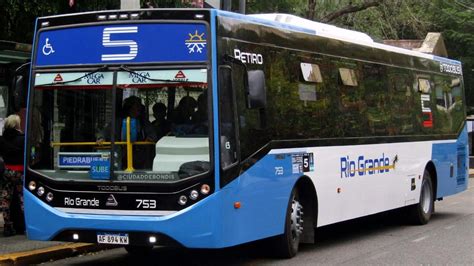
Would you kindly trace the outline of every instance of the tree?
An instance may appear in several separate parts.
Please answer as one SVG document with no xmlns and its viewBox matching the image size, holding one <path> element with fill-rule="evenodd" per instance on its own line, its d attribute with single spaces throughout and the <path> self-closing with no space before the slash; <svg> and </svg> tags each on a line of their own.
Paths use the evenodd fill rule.
<svg viewBox="0 0 474 266">
<path fill-rule="evenodd" d="M 464 80 L 466 91 L 466 96 L 468 105 L 471 106 L 471 113 L 474 105 L 474 7 L 472 4 L 464 3 L 460 1 L 447 1 L 437 0 L 432 3 L 431 20 L 436 22 L 433 29 L 442 32 L 446 40 L 447 49 L 450 57 L 460 60 L 463 64 Z"/>
<path fill-rule="evenodd" d="M 376 7 L 381 5 L 384 1 L 385 0 L 366 0 L 362 2 L 355 4 L 351 1 L 350 0 L 349 4 L 333 12 L 328 14 L 321 18 L 321 22 L 325 22 L 326 23 L 332 21 L 337 18 L 347 14 L 352 13 L 358 12 L 372 7 Z M 314 0 L 309 0 L 309 5 L 313 5 Z"/>
<path fill-rule="evenodd" d="M 468 104 L 474 106 L 474 6 L 470 0 L 331 0 L 247 0 L 247 13 L 288 13 L 314 20 L 333 24 L 342 27 L 367 33 L 375 39 L 423 39 L 429 31 L 442 32 L 446 42 L 449 57 L 463 61 L 464 78 L 467 94 Z M 26 1 L 20 0 L 5 0 L 0 2 L 0 35 L 2 39 L 20 42 L 31 43 L 33 38 L 34 22 L 36 17 L 68 13 L 98 10 L 120 9 L 120 0 L 76 0 L 71 8 L 68 0 L 53 0 L 49 1 L 35 0 Z M 173 0 L 140 0 L 143 7 L 148 2 L 155 7 L 187 7 L 189 1 Z"/>
<path fill-rule="evenodd" d="M 49 1 L 35 0 L 26 1 L 20 0 L 9 0 L 5 1 L 0 1 L 0 26 L 1 24 L 0 33 L 1 39 L 19 42 L 32 43 L 35 21 L 36 17 L 70 13 L 97 10 L 118 9 L 120 4 L 120 0 L 90 0 L 76 1 L 72 7 L 69 6 L 69 1 L 65 0 L 53 0 Z"/>
<path fill-rule="evenodd" d="M 253 0 L 248 2 L 251 7 L 248 11 L 252 13 L 261 13 L 276 12 L 289 13 L 322 22 L 329 22 L 337 26 L 367 33 L 376 40 L 391 39 L 424 39 L 428 32 L 441 32 L 445 40 L 449 57 L 453 59 L 460 60 L 463 64 L 465 86 L 468 105 L 474 106 L 474 6 L 470 0 L 456 0 L 452 1 L 442 0 L 320 0 L 261 1 Z"/>
<path fill-rule="evenodd" d="M 270 1 L 254 0 L 247 0 L 247 13 L 251 14 L 256 13 L 285 13 L 294 14 L 299 16 L 303 16 L 304 12 L 305 2 L 307 0 L 274 0 Z"/>
<path fill-rule="evenodd" d="M 37 17 L 80 12 L 104 10 L 109 10 L 120 9 L 120 0 L 75 0 L 71 6 L 69 0 L 52 0 L 48 1 L 36 0 L 31 0 L 27 1 L 21 0 L 2 0 L 0 3 L 0 39 L 28 43 L 32 43 L 35 21 Z M 155 7 L 166 7 L 175 8 L 186 7 L 189 5 L 186 1 L 166 0 L 141 0 L 141 5 L 146 8 L 148 4 Z"/>
</svg>

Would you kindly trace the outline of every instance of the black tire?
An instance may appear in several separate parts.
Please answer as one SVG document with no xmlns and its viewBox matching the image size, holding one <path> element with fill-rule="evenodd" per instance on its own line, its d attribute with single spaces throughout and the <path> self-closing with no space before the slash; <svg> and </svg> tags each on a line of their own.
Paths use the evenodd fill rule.
<svg viewBox="0 0 474 266">
<path fill-rule="evenodd" d="M 303 207 L 299 201 L 298 191 L 295 187 L 291 193 L 287 208 L 285 220 L 285 229 L 284 234 L 278 236 L 273 239 L 273 245 L 276 251 L 275 255 L 280 258 L 292 258 L 297 254 L 299 246 L 300 238 L 302 234 L 303 230 L 303 213 L 302 211 Z"/>
<path fill-rule="evenodd" d="M 424 173 L 420 191 L 420 198 L 419 203 L 408 207 L 408 213 L 410 222 L 417 225 L 423 225 L 428 223 L 434 211 L 434 192 L 431 177 L 429 172 L 425 169 Z"/>
<path fill-rule="evenodd" d="M 135 246 L 131 245 L 133 246 L 124 246 L 125 249 L 130 255 L 135 256 L 142 256 L 149 255 L 151 252 L 153 248 L 153 246 Z"/>
</svg>

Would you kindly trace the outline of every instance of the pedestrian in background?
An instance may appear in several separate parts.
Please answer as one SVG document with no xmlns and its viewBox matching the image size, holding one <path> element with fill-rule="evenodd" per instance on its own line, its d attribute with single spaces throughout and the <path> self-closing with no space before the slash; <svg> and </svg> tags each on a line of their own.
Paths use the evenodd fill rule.
<svg viewBox="0 0 474 266">
<path fill-rule="evenodd" d="M 11 236 L 16 234 L 17 232 L 22 233 L 24 232 L 23 198 L 22 190 L 24 154 L 24 145 L 25 137 L 20 128 L 21 123 L 19 115 L 11 115 L 6 118 L 2 137 L 0 139 L 0 154 L 3 158 L 5 165 L 5 171 L 3 175 L 0 179 L 0 205 L 3 216 L 4 224 L 4 236 Z"/>
</svg>

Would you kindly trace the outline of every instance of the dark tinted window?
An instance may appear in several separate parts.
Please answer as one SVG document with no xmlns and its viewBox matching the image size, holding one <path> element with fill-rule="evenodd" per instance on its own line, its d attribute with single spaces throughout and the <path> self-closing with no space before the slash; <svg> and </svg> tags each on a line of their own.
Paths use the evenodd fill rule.
<svg viewBox="0 0 474 266">
<path fill-rule="evenodd" d="M 232 73 L 230 67 L 222 66 L 219 71 L 219 96 L 220 118 L 220 134 L 221 156 L 221 165 L 224 169 L 237 161 L 237 144 L 235 126 L 235 111 L 232 82 Z"/>
</svg>

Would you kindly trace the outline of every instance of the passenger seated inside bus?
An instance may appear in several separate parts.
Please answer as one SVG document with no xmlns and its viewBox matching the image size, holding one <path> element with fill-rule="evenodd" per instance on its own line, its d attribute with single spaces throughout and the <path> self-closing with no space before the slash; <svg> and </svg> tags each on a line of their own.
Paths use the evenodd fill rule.
<svg viewBox="0 0 474 266">
<path fill-rule="evenodd" d="M 115 141 L 127 141 L 127 127 L 126 125 L 127 117 L 130 117 L 130 138 L 131 142 L 140 141 L 156 142 L 158 140 L 157 135 L 153 127 L 144 114 L 144 108 L 139 97 L 135 96 L 130 96 L 124 100 L 123 105 L 121 118 L 119 123 L 116 123 L 115 132 Z M 151 169 L 154 155 L 154 145 L 133 145 L 133 167 L 136 169 Z M 105 140 L 110 140 L 110 125 L 107 125 L 99 135 L 97 139 L 99 143 Z M 125 146 L 118 149 L 120 149 L 123 156 L 122 165 L 125 165 L 126 157 Z"/>
<path fill-rule="evenodd" d="M 174 110 L 172 120 L 172 128 L 174 135 L 179 136 L 183 136 L 191 133 L 193 127 L 192 120 L 192 115 L 194 114 L 197 103 L 193 97 L 189 96 L 184 96 L 180 101 L 177 108 Z"/>
<path fill-rule="evenodd" d="M 174 110 L 171 121 L 171 125 L 172 133 L 176 136 L 191 136 L 208 135 L 208 119 L 207 96 L 207 92 L 205 91 L 199 95 L 197 102 L 192 96 L 184 96 L 180 101 L 177 108 Z"/>
<path fill-rule="evenodd" d="M 153 129 L 154 129 L 157 136 L 157 140 L 161 139 L 162 137 L 167 135 L 170 132 L 171 126 L 167 118 L 167 109 L 166 105 L 160 102 L 159 103 L 155 103 L 152 108 L 153 112 L 153 115 L 155 119 L 152 123 Z"/>
<path fill-rule="evenodd" d="M 202 92 L 198 97 L 197 104 L 197 108 L 196 112 L 192 115 L 192 122 L 194 126 L 193 131 L 194 134 L 200 135 L 204 135 L 208 134 L 208 112 L 207 95 L 207 91 Z"/>
</svg>

